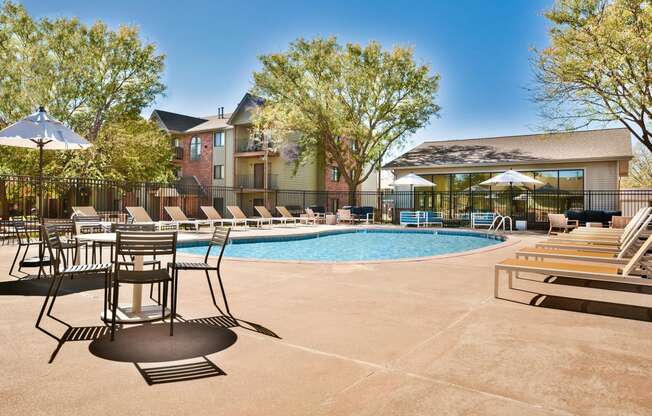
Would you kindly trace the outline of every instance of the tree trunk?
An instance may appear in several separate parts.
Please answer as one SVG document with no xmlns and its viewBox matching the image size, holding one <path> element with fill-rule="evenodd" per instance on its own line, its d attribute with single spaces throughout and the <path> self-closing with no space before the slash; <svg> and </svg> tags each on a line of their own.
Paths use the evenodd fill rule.
<svg viewBox="0 0 652 416">
<path fill-rule="evenodd" d="M 356 196 L 358 183 L 353 181 L 347 181 L 348 188 L 348 204 L 351 206 L 357 206 Z"/>
</svg>

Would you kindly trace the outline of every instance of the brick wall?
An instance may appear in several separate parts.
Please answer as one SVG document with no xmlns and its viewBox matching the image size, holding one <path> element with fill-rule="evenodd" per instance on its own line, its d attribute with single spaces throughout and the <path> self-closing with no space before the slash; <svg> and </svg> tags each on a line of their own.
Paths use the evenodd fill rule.
<svg viewBox="0 0 652 416">
<path fill-rule="evenodd" d="M 212 183 L 213 157 L 212 132 L 207 132 L 181 136 L 181 144 L 184 149 L 184 159 L 181 161 L 177 161 L 179 166 L 181 166 L 183 176 L 196 176 L 202 185 L 211 187 Z M 190 160 L 190 145 L 192 137 L 199 137 L 202 143 L 201 154 L 199 160 Z"/>
</svg>

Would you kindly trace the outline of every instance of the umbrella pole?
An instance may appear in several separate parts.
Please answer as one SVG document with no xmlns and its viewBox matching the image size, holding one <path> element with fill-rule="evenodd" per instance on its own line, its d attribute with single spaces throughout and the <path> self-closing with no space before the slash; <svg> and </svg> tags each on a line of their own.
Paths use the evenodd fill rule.
<svg viewBox="0 0 652 416">
<path fill-rule="evenodd" d="M 38 142 L 39 154 L 39 202 L 38 200 L 39 208 L 39 216 L 41 224 L 43 224 L 43 213 L 44 215 L 43 208 L 43 169 L 44 157 L 43 152 L 45 143 L 41 142 Z"/>
</svg>

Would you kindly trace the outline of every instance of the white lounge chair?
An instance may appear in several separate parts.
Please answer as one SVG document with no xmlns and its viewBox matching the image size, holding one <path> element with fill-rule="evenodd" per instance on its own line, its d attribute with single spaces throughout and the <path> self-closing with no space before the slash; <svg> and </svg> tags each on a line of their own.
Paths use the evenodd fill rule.
<svg viewBox="0 0 652 416">
<path fill-rule="evenodd" d="M 652 286 L 652 280 L 646 277 L 650 272 L 643 258 L 652 244 L 652 236 L 650 236 L 629 261 L 622 268 L 617 264 L 572 263 L 518 259 L 506 259 L 495 265 L 495 275 L 494 296 L 498 298 L 499 281 L 501 272 L 507 272 L 509 283 L 509 289 L 513 288 L 513 278 L 519 278 L 519 273 L 531 273 L 559 277 L 630 284 Z"/>
<path fill-rule="evenodd" d="M 227 206 L 227 210 L 230 212 L 234 219 L 238 219 L 239 220 L 244 221 L 248 224 L 250 223 L 254 224 L 258 227 L 261 227 L 266 224 L 272 224 L 271 220 L 266 218 L 258 217 L 248 218 L 238 206 Z"/>
<path fill-rule="evenodd" d="M 181 208 L 177 206 L 167 206 L 163 208 L 171 218 L 172 222 L 176 223 L 177 229 L 188 226 L 195 230 L 199 231 L 200 227 L 203 226 L 214 227 L 214 222 L 207 220 L 203 220 L 189 219 L 185 214 Z"/>
<path fill-rule="evenodd" d="M 161 230 L 178 229 L 178 225 L 173 222 L 169 221 L 153 221 L 147 212 L 143 207 L 137 206 L 133 206 L 131 207 L 125 207 L 125 209 L 131 218 L 133 223 L 142 224 L 153 224 L 157 230 Z"/>
<path fill-rule="evenodd" d="M 289 218 L 294 218 L 296 222 L 303 223 L 307 225 L 311 224 L 315 225 L 316 223 L 316 219 L 307 216 L 303 217 L 297 217 L 293 215 L 292 214 L 285 206 L 276 206 L 277 211 L 281 214 L 282 217 Z"/>
<path fill-rule="evenodd" d="M 255 210 L 258 212 L 261 217 L 270 220 L 271 223 L 275 222 L 285 225 L 289 222 L 296 225 L 296 218 L 292 217 L 293 216 L 287 217 L 274 217 L 270 212 L 265 206 L 254 206 Z"/>
<path fill-rule="evenodd" d="M 200 208 L 206 216 L 208 220 L 213 222 L 213 224 L 219 223 L 222 227 L 224 224 L 228 224 L 231 226 L 236 226 L 241 225 L 246 226 L 247 224 L 246 220 L 241 220 L 233 218 L 223 218 L 216 209 L 212 206 L 200 206 Z"/>
</svg>

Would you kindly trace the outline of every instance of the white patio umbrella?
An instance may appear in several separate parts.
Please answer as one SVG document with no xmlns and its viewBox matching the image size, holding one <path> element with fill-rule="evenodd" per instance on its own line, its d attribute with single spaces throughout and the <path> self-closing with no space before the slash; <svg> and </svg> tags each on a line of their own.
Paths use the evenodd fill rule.
<svg viewBox="0 0 652 416">
<path fill-rule="evenodd" d="M 483 182 L 482 181 L 481 185 L 489 186 L 494 185 L 508 185 L 511 187 L 514 185 L 521 185 L 523 186 L 539 184 L 543 184 L 543 182 L 513 170 L 508 170 Z"/>
<path fill-rule="evenodd" d="M 43 188 L 42 184 L 43 174 L 43 150 L 76 150 L 89 148 L 92 144 L 59 121 L 49 116 L 43 107 L 39 107 L 38 111 L 0 131 L 0 145 L 29 148 L 39 148 L 39 213 L 42 217 L 42 200 Z"/>
<path fill-rule="evenodd" d="M 489 186 L 494 185 L 503 186 L 508 185 L 510 188 L 510 216 L 512 213 L 512 195 L 513 185 L 525 186 L 532 185 L 543 184 L 543 182 L 518 172 L 511 169 L 480 183 L 482 185 Z"/>
<path fill-rule="evenodd" d="M 404 176 L 392 182 L 391 186 L 403 186 L 410 185 L 410 191 L 412 194 L 414 186 L 435 187 L 436 185 L 430 181 L 427 180 L 422 177 L 412 173 Z M 414 203 L 414 198 L 411 198 L 413 205 Z"/>
</svg>

